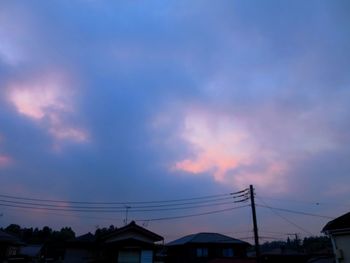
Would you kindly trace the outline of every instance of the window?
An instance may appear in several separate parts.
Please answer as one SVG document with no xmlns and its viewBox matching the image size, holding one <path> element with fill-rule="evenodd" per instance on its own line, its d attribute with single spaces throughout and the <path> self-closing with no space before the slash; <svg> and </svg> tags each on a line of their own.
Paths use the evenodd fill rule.
<svg viewBox="0 0 350 263">
<path fill-rule="evenodd" d="M 232 248 L 223 248 L 222 251 L 222 256 L 225 257 L 232 257 L 234 256 L 234 252 Z"/>
<path fill-rule="evenodd" d="M 208 257 L 208 249 L 206 248 L 198 248 L 197 247 L 196 252 L 197 257 Z"/>
</svg>

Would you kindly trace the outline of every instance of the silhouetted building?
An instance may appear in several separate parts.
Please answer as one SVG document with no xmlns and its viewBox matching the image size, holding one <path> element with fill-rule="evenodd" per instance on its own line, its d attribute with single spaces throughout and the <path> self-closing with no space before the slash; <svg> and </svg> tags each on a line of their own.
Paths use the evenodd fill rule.
<svg viewBox="0 0 350 263">
<path fill-rule="evenodd" d="M 109 234 L 102 239 L 100 259 L 106 262 L 135 263 L 155 263 L 155 256 L 157 248 L 157 242 L 163 241 L 163 237 L 142 227 L 138 225 L 133 221 L 131 223 L 121 228 L 117 229 L 113 232 Z"/>
<path fill-rule="evenodd" d="M 0 262 L 2 262 L 12 257 L 18 256 L 19 248 L 22 243 L 18 238 L 5 232 L 0 230 Z"/>
<path fill-rule="evenodd" d="M 210 262 L 215 259 L 222 259 L 231 260 L 230 263 L 234 259 L 245 259 L 247 248 L 251 246 L 249 243 L 224 235 L 216 233 L 199 233 L 186 236 L 171 242 L 166 245 L 167 249 L 167 263 L 185 263 L 206 262 Z"/>
<path fill-rule="evenodd" d="M 333 248 L 337 263 L 350 263 L 350 212 L 349 212 L 331 221 L 326 224 L 322 231 L 331 237 Z"/>
<path fill-rule="evenodd" d="M 98 255 L 98 245 L 96 241 L 95 236 L 89 232 L 89 233 L 85 234 L 81 236 L 77 237 L 73 240 L 66 242 L 66 246 L 65 251 L 63 263 L 77 263 L 90 262 L 94 260 L 95 260 Z"/>
</svg>

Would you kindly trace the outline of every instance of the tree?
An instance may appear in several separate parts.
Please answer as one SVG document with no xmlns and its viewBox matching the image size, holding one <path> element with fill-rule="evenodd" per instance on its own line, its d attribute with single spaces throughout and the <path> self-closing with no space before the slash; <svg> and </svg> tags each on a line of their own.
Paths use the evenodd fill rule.
<svg viewBox="0 0 350 263">
<path fill-rule="evenodd" d="M 305 252 L 311 253 L 329 249 L 330 251 L 332 248 L 332 246 L 330 238 L 326 236 L 319 236 L 315 237 L 308 237 L 304 238 L 303 242 L 303 246 L 305 250 Z"/>
<path fill-rule="evenodd" d="M 17 236 L 17 237 L 21 237 L 21 227 L 19 225 L 15 224 L 11 224 L 5 228 L 5 230 L 6 232 Z"/>
</svg>

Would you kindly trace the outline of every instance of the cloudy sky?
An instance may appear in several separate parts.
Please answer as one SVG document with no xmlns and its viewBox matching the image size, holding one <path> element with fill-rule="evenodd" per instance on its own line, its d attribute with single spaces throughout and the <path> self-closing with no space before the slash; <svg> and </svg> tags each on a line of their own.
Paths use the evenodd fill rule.
<svg viewBox="0 0 350 263">
<path fill-rule="evenodd" d="M 94 202 L 122 202 L 180 199 L 230 193 L 254 184 L 259 204 L 335 217 L 350 209 L 350 102 L 350 5 L 348 1 L 207 1 L 95 1 L 91 0 L 35 1 L 3 0 L 0 7 L 0 194 L 26 198 Z M 52 211 L 5 206 L 20 206 L 2 197 L 0 208 L 0 226 L 16 223 L 25 226 L 50 226 L 56 229 L 70 224 L 79 234 L 112 224 L 122 227 L 126 212 L 92 213 L 69 211 Z M 219 232 L 242 238 L 252 236 L 251 211 L 247 207 L 222 213 L 174 220 L 146 221 L 145 225 L 170 240 L 187 233 L 202 231 Z M 318 234 L 329 219 L 290 213 L 258 207 L 259 227 L 263 236 L 271 237 L 274 231 L 285 239 L 285 233 Z M 208 212 L 238 206 L 234 203 L 183 210 L 139 213 L 128 210 L 129 220 L 133 219 L 176 216 Z"/>
</svg>

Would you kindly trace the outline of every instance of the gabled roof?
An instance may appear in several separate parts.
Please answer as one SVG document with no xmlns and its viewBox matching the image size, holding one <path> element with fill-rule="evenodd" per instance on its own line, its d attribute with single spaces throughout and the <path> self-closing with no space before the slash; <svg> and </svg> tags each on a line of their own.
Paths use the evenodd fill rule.
<svg viewBox="0 0 350 263">
<path fill-rule="evenodd" d="M 20 240 L 17 237 L 0 230 L 0 242 L 4 242 L 14 244 L 21 244 Z"/>
<path fill-rule="evenodd" d="M 189 244 L 197 244 L 202 243 L 209 244 L 207 243 L 216 244 L 236 244 L 249 245 L 249 243 L 224 235 L 217 233 L 198 233 L 196 234 L 188 235 L 181 238 L 173 241 L 167 244 L 167 246 L 175 246 Z"/>
<path fill-rule="evenodd" d="M 94 242 L 95 240 L 95 236 L 91 233 L 89 232 L 85 234 L 80 236 L 76 237 L 74 241 L 83 242 Z"/>
<path fill-rule="evenodd" d="M 104 237 L 105 242 L 106 241 L 115 237 L 122 236 L 123 234 L 134 233 L 138 233 L 142 235 L 147 237 L 147 238 L 152 240 L 154 242 L 162 241 L 164 238 L 161 236 L 142 227 L 138 225 L 133 221 L 131 223 L 123 227 L 117 229 L 111 233 Z"/>
<path fill-rule="evenodd" d="M 342 231 L 346 230 L 350 231 L 350 212 L 349 212 L 327 223 L 323 229 L 322 228 L 322 232 L 327 232 Z"/>
</svg>

